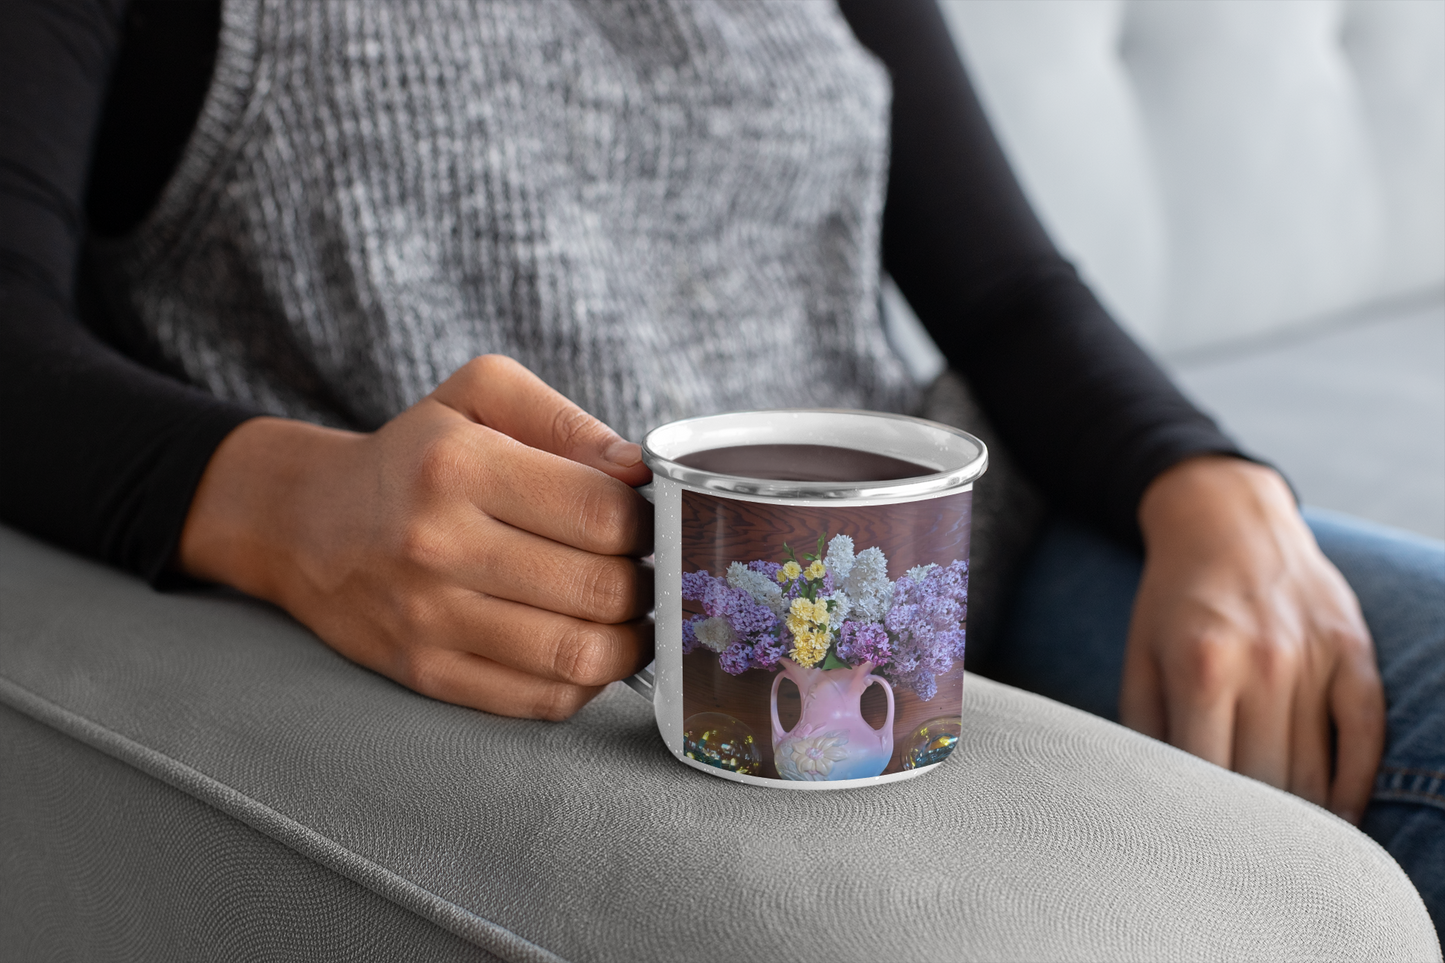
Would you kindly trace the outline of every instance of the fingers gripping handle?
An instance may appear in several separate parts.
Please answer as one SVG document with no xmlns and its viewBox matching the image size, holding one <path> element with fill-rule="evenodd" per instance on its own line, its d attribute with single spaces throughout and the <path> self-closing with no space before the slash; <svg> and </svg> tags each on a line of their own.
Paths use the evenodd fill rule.
<svg viewBox="0 0 1445 963">
<path fill-rule="evenodd" d="M 622 680 L 628 687 L 650 702 L 654 700 L 655 694 L 655 683 L 653 671 L 650 666 L 641 670 L 632 676 Z M 654 483 L 650 482 L 634 489 L 641 495 L 649 501 L 655 504 Z"/>
</svg>

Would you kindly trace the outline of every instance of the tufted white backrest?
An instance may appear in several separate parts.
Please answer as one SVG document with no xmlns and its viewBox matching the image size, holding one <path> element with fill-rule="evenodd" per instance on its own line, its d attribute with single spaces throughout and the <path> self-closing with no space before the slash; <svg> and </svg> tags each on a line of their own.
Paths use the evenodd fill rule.
<svg viewBox="0 0 1445 963">
<path fill-rule="evenodd" d="M 1224 341 L 1337 312 L 1386 296 L 1438 286 L 1445 278 L 1445 0 L 940 0 L 946 18 L 1007 152 L 1048 229 L 1124 323 L 1157 347 L 1175 349 Z"/>
</svg>

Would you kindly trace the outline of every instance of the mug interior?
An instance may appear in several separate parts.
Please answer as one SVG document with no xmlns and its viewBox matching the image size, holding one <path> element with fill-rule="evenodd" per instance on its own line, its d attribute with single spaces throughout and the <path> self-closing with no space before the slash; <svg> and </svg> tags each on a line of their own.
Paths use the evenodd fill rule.
<svg viewBox="0 0 1445 963">
<path fill-rule="evenodd" d="M 922 419 L 886 413 L 829 409 L 782 409 L 730 413 L 682 420 L 652 430 L 643 441 L 644 460 L 655 474 L 704 490 L 778 498 L 888 500 L 929 496 L 971 485 L 987 467 L 987 449 L 980 440 L 964 431 Z M 702 451 L 754 445 L 802 445 L 847 448 L 906 461 L 932 471 L 914 477 L 876 481 L 788 481 L 724 474 L 680 464 L 677 460 Z"/>
</svg>

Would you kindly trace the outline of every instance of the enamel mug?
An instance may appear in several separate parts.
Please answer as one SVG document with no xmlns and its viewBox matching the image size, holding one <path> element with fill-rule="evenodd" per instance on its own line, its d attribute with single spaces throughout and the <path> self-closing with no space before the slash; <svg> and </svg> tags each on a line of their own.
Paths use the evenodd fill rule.
<svg viewBox="0 0 1445 963">
<path fill-rule="evenodd" d="M 651 668 L 626 681 L 653 702 L 658 728 L 668 748 L 682 763 L 726 779 L 778 788 L 825 789 L 884 783 L 911 777 L 942 763 L 960 738 L 972 488 L 987 466 L 987 449 L 976 437 L 943 425 L 907 416 L 847 410 L 774 410 L 732 413 L 678 421 L 652 430 L 643 441 L 643 456 L 655 479 L 639 490 L 655 504 L 656 658 Z"/>
</svg>

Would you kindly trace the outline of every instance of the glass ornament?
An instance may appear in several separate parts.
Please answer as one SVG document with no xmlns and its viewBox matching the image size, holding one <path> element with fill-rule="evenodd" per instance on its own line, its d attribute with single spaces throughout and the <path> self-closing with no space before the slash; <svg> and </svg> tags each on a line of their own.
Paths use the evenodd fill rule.
<svg viewBox="0 0 1445 963">
<path fill-rule="evenodd" d="M 943 761 L 952 753 L 961 736 L 962 722 L 960 715 L 933 718 L 924 723 L 910 735 L 904 743 L 906 747 L 902 755 L 902 769 L 910 770 L 932 765 Z"/>
<path fill-rule="evenodd" d="M 688 758 L 713 767 L 748 775 L 761 775 L 762 756 L 754 735 L 748 726 L 732 716 L 718 712 L 704 712 L 693 715 L 684 722 L 683 751 Z"/>
</svg>

